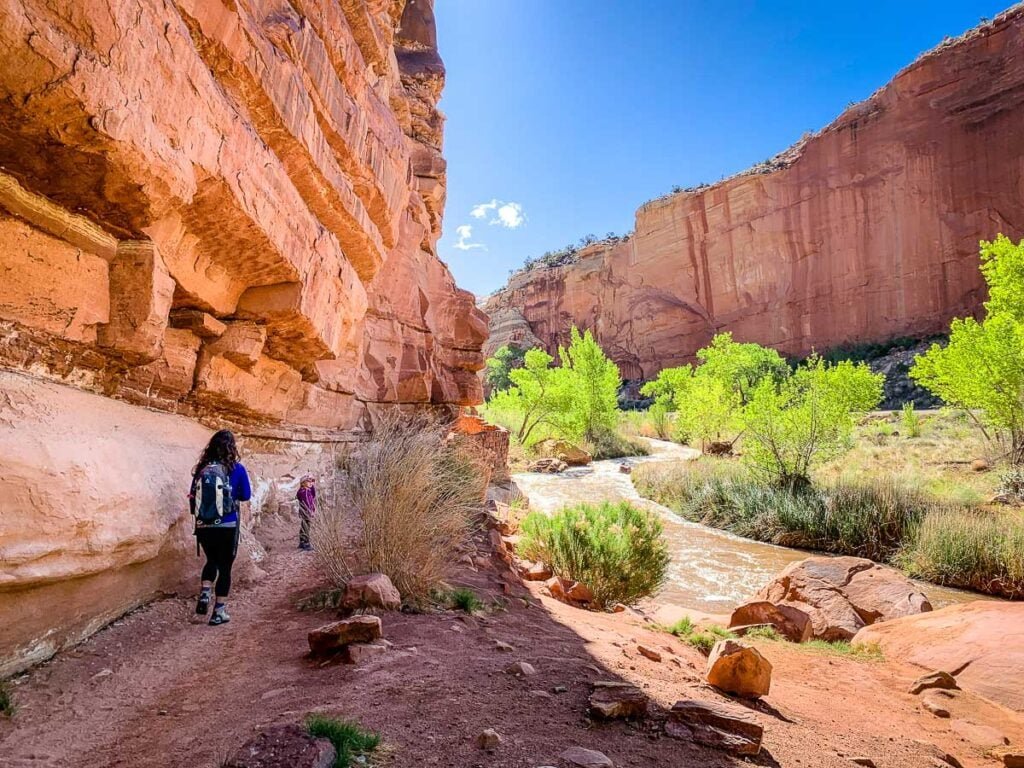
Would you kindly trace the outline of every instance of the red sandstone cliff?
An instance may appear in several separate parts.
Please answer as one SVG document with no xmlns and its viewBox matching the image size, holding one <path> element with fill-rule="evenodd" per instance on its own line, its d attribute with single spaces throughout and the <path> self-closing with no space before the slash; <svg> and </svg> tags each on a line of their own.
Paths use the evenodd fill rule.
<svg viewBox="0 0 1024 768">
<path fill-rule="evenodd" d="M 119 2 L 112 0 L 0 0 L 0 675 L 77 638 L 195 567 L 180 556 L 190 546 L 182 487 L 210 426 L 232 425 L 242 434 L 257 485 L 257 516 L 306 469 L 333 472 L 333 444 L 366 428 L 381 404 L 448 405 L 477 403 L 486 321 L 435 254 L 445 199 L 445 162 L 441 155 L 443 117 L 436 108 L 445 76 L 436 48 L 432 0 L 198 0 Z"/>
<path fill-rule="evenodd" d="M 924 55 L 866 101 L 848 109 L 835 122 L 770 163 L 720 183 L 651 201 L 638 210 L 634 235 L 626 242 L 588 247 L 572 265 L 521 272 L 484 304 L 492 327 L 487 353 L 506 343 L 557 345 L 566 341 L 571 324 L 592 328 L 628 378 L 651 378 L 663 367 L 681 364 L 720 330 L 797 355 L 851 341 L 876 341 L 941 332 L 951 317 L 975 313 L 984 297 L 978 266 L 978 241 L 1002 233 L 1016 238 L 1024 235 L 1024 12 L 1018 7 L 964 36 Z"/>
</svg>

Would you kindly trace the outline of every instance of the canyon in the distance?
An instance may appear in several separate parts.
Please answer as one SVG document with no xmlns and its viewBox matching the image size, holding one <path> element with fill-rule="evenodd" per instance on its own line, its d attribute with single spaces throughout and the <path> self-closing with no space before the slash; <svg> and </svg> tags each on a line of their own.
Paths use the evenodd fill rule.
<svg viewBox="0 0 1024 768">
<path fill-rule="evenodd" d="M 505 344 L 553 349 L 567 341 L 571 326 L 591 329 L 627 379 L 651 379 L 663 368 L 686 362 L 717 333 L 730 330 L 737 340 L 762 343 L 794 357 L 847 344 L 927 337 L 947 329 L 950 318 L 976 314 L 984 298 L 977 245 L 1001 233 L 1018 240 L 1024 233 L 1024 134 L 1019 117 L 1024 98 L 1024 9 L 1017 7 L 918 58 L 867 100 L 850 106 L 831 124 L 769 160 L 723 181 L 650 200 L 637 210 L 634 231 L 624 239 L 601 242 L 582 248 L 570 264 L 521 270 L 480 304 L 491 319 L 487 355 Z"/>
</svg>

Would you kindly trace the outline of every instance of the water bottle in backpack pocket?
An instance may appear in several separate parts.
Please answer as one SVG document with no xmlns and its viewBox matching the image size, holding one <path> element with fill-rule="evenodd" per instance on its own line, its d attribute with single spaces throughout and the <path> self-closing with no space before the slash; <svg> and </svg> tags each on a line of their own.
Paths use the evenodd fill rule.
<svg viewBox="0 0 1024 768">
<path fill-rule="evenodd" d="M 234 503 L 229 476 L 224 466 L 219 463 L 212 463 L 203 467 L 195 477 L 191 497 L 191 512 L 197 524 L 203 526 L 220 524 L 223 518 L 234 510 Z"/>
</svg>

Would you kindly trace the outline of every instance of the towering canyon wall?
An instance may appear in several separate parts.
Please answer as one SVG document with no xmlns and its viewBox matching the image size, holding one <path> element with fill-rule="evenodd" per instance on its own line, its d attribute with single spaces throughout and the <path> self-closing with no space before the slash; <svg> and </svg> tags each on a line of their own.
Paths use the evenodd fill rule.
<svg viewBox="0 0 1024 768">
<path fill-rule="evenodd" d="M 484 304 L 492 328 L 487 353 L 506 343 L 556 345 L 565 341 L 572 324 L 593 329 L 628 378 L 652 378 L 661 368 L 682 363 L 719 331 L 732 331 L 737 339 L 770 345 L 794 355 L 853 341 L 882 341 L 901 336 L 920 336 L 942 331 L 952 317 L 976 313 L 984 296 L 978 265 L 978 241 L 1002 233 L 1015 238 L 1024 235 L 1024 10 L 1018 8 L 924 55 L 868 100 L 847 109 L 834 123 L 768 163 L 721 183 L 651 201 L 637 211 L 635 231 L 627 241 L 590 246 L 573 265 L 521 272 Z"/>
<path fill-rule="evenodd" d="M 445 76 L 436 46 L 432 0 L 70 0 L 0 0 L 0 674 L 47 655 L 159 590 L 172 588 L 196 569 L 185 500 L 189 471 L 212 427 L 236 428 L 258 489 L 253 515 L 274 502 L 304 470 L 332 472 L 334 446 L 370 427 L 375 410 L 392 405 L 448 407 L 478 402 L 486 321 L 435 254 L 445 199 L 445 162 L 441 154 L 443 117 L 436 108 Z"/>
</svg>

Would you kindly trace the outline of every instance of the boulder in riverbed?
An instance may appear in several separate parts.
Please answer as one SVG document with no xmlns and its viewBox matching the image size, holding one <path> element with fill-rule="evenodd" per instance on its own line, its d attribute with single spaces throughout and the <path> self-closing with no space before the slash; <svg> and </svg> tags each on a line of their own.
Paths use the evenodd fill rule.
<svg viewBox="0 0 1024 768">
<path fill-rule="evenodd" d="M 757 598 L 777 606 L 793 606 L 810 616 L 813 638 L 831 641 L 852 639 L 859 630 L 875 623 L 931 611 L 932 607 L 925 594 L 900 572 L 865 559 L 853 557 L 811 557 L 789 565 L 781 574 L 758 593 Z"/>
<path fill-rule="evenodd" d="M 582 466 L 589 465 L 592 461 L 591 455 L 586 451 L 564 440 L 550 438 L 538 442 L 534 448 L 539 456 L 556 459 L 570 466 Z"/>
<path fill-rule="evenodd" d="M 732 629 L 754 625 L 771 625 L 783 637 L 793 642 L 804 642 L 812 638 L 813 628 L 808 612 L 796 606 L 784 604 L 777 605 L 765 600 L 756 600 L 740 606 L 733 611 L 728 628 Z"/>
</svg>

